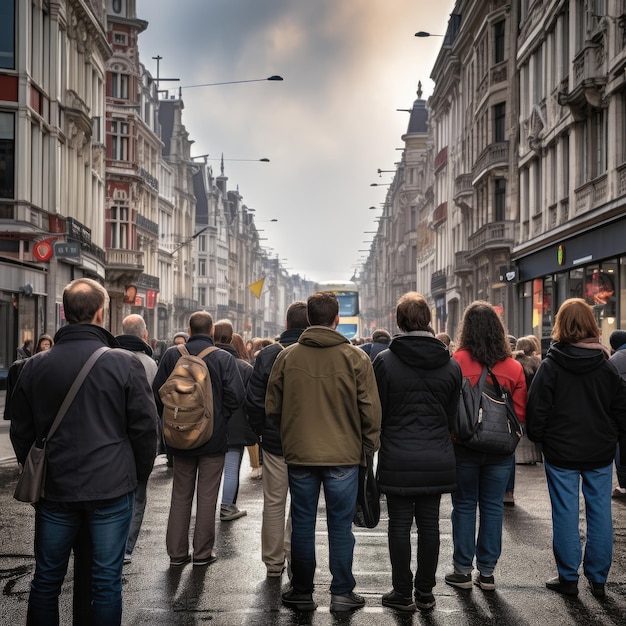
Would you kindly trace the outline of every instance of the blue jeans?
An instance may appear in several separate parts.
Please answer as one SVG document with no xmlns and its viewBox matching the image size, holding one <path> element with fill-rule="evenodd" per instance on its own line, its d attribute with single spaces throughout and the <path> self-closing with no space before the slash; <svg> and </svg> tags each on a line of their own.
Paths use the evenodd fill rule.
<svg viewBox="0 0 626 626">
<path fill-rule="evenodd" d="M 223 473 L 222 505 L 236 505 L 240 481 L 239 479 L 244 447 L 243 445 L 239 446 L 229 446 L 225 457 Z"/>
<path fill-rule="evenodd" d="M 615 464 L 617 478 L 619 487 L 626 488 L 626 466 L 620 464 L 620 448 L 619 443 L 616 447 Z"/>
<path fill-rule="evenodd" d="M 392 568 L 392 577 L 393 589 L 405 597 L 411 597 L 414 589 L 424 594 L 430 593 L 435 585 L 435 574 L 438 563 L 440 542 L 439 524 L 440 494 L 433 494 L 414 496 L 404 496 L 387 493 L 386 498 L 389 517 L 388 538 L 390 557 Z M 411 568 L 412 553 L 411 546 L 411 530 L 414 518 L 417 526 L 417 567 L 414 579 Z"/>
<path fill-rule="evenodd" d="M 329 565 L 332 576 L 330 590 L 332 594 L 344 594 L 353 590 L 356 584 L 352 572 L 353 555 L 355 540 L 352 531 L 352 522 L 355 512 L 358 484 L 358 466 L 333 466 L 327 467 L 290 465 L 288 469 L 291 498 L 292 531 L 291 546 L 292 588 L 298 593 L 312 593 L 314 588 L 314 575 L 316 567 L 315 544 L 315 530 L 320 488 L 323 483 L 326 506 L 329 543 Z"/>
<path fill-rule="evenodd" d="M 76 538 L 81 529 L 87 529 L 91 538 L 91 563 L 92 591 L 91 618 L 94 626 L 121 625 L 122 609 L 122 571 L 125 547 L 133 511 L 134 491 L 117 498 L 101 501 L 64 503 L 42 500 L 35 505 L 35 553 L 36 567 L 29 597 L 27 621 L 28 626 L 57 626 L 59 622 L 58 599 L 67 570 L 70 554 Z"/>
<path fill-rule="evenodd" d="M 474 557 L 476 557 L 476 565 L 482 576 L 491 576 L 501 553 L 502 535 L 503 501 L 511 466 L 511 458 L 480 453 L 460 446 L 455 446 L 457 474 L 457 491 L 452 494 L 453 563 L 455 572 L 465 574 L 472 573 Z M 476 519 L 477 507 L 479 511 L 479 527 L 476 535 Z"/>
<path fill-rule="evenodd" d="M 559 575 L 563 580 L 577 581 L 579 567 L 582 559 L 584 573 L 589 581 L 605 584 L 612 561 L 613 534 L 611 495 L 613 465 L 593 470 L 576 470 L 557 467 L 545 461 L 544 465 L 552 509 L 553 537 L 553 548 Z M 587 527 L 585 551 L 583 560 L 579 523 L 579 495 L 581 479 L 585 507 Z"/>
</svg>

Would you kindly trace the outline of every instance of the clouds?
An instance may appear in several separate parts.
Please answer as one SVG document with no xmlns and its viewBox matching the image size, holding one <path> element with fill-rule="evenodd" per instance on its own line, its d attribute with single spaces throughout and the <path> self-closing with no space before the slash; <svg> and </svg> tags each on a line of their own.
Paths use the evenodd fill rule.
<svg viewBox="0 0 626 626">
<path fill-rule="evenodd" d="M 157 64 L 149 58 L 161 54 L 160 76 L 179 77 L 181 85 L 262 78 L 278 73 L 285 82 L 263 82 L 182 90 L 185 109 L 182 118 L 195 144 L 192 154 L 209 153 L 217 159 L 223 151 L 226 158 L 271 158 L 271 164 L 225 162 L 230 188 L 238 186 L 247 205 L 256 209 L 257 220 L 277 218 L 279 222 L 264 224 L 268 243 L 292 271 L 316 280 L 351 277 L 367 230 L 373 230 L 373 213 L 366 208 L 383 200 L 386 188 L 372 189 L 368 184 L 377 180 L 376 168 L 393 169 L 409 117 L 394 110 L 412 106 L 418 79 L 422 80 L 429 95 L 428 78 L 442 39 L 415 40 L 415 30 L 443 32 L 454 3 L 401 0 L 182 0 L 176 3 L 163 0 L 137 0 L 137 16 L 150 24 L 140 38 L 140 59 L 155 76 Z M 176 89 L 176 83 L 162 83 L 163 88 Z"/>
</svg>

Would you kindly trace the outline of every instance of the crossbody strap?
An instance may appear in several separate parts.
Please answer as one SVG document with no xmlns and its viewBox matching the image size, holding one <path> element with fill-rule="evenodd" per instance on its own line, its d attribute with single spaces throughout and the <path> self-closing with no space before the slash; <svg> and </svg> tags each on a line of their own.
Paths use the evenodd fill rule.
<svg viewBox="0 0 626 626">
<path fill-rule="evenodd" d="M 83 366 L 78 375 L 72 384 L 62 404 L 57 413 L 54 421 L 49 430 L 45 440 L 49 440 L 60 424 L 64 416 L 87 376 L 89 372 L 103 353 L 110 350 L 108 346 L 103 346 L 94 352 Z"/>
</svg>

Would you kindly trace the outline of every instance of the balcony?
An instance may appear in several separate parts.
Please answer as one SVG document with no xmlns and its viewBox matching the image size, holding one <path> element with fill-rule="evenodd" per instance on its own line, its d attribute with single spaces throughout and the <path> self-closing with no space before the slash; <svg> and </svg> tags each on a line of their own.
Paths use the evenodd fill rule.
<svg viewBox="0 0 626 626">
<path fill-rule="evenodd" d="M 148 290 L 153 290 L 160 291 L 160 279 L 158 276 L 154 276 L 142 273 L 134 284 L 139 288 L 142 288 Z"/>
<path fill-rule="evenodd" d="M 445 268 L 436 271 L 432 274 L 431 279 L 431 295 L 439 294 L 446 291 L 447 285 L 447 271 Z"/>
<path fill-rule="evenodd" d="M 154 237 L 158 239 L 158 224 L 140 214 L 136 215 L 136 221 L 137 227 L 145 231 Z"/>
<path fill-rule="evenodd" d="M 471 209 L 471 199 L 473 195 L 474 188 L 472 182 L 473 174 L 462 174 L 456 177 L 455 181 L 454 202 L 462 211 L 466 212 Z"/>
<path fill-rule="evenodd" d="M 447 205 L 447 201 L 438 205 L 433 212 L 432 217 L 432 223 L 431 227 L 434 229 L 441 225 L 446 221 L 448 216 Z"/>
<path fill-rule="evenodd" d="M 491 170 L 498 167 L 508 167 L 509 163 L 509 143 L 505 141 L 490 144 L 481 154 L 474 165 L 472 172 L 473 181 L 475 182 L 486 174 Z"/>
<path fill-rule="evenodd" d="M 454 273 L 459 276 L 467 275 L 473 272 L 474 267 L 469 257 L 469 251 L 457 251 L 455 254 L 455 262 Z"/>
<path fill-rule="evenodd" d="M 174 301 L 174 305 L 176 309 L 181 309 L 185 312 L 189 313 L 193 313 L 199 309 L 198 301 L 192 299 L 175 296 Z"/>
<path fill-rule="evenodd" d="M 153 176 L 146 170 L 142 167 L 138 167 L 137 172 L 144 182 L 157 191 L 159 190 L 159 183 L 158 179 Z"/>
<path fill-rule="evenodd" d="M 515 221 L 505 221 L 503 222 L 495 222 L 487 224 L 469 237 L 469 243 L 468 258 L 471 262 L 478 255 L 487 251 L 505 248 L 510 250 L 514 243 Z"/>
<path fill-rule="evenodd" d="M 126 250 L 114 248 L 108 248 L 106 251 L 105 264 L 106 262 L 106 280 L 110 285 L 109 289 L 114 286 L 120 288 L 124 287 L 131 284 L 136 284 L 144 269 L 143 260 L 143 251 Z"/>
</svg>

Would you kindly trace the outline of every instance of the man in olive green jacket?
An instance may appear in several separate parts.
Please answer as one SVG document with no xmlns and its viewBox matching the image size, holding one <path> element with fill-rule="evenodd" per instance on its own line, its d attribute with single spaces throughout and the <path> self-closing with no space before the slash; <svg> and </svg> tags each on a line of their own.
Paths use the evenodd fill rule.
<svg viewBox="0 0 626 626">
<path fill-rule="evenodd" d="M 288 347 L 278 355 L 269 378 L 266 397 L 266 415 L 280 427 L 285 461 L 288 465 L 292 518 L 291 558 L 292 588 L 282 595 L 284 605 L 301 610 L 311 610 L 317 607 L 312 597 L 315 566 L 315 526 L 320 489 L 323 483 L 326 503 L 329 540 L 331 611 L 347 611 L 365 606 L 364 599 L 353 592 L 356 583 L 352 574 L 354 540 L 352 524 L 357 498 L 359 466 L 365 455 L 373 455 L 379 446 L 381 407 L 371 361 L 366 353 L 353 345 L 335 329 L 339 321 L 339 304 L 332 292 L 316 292 L 307 300 L 307 313 L 311 326 L 302 333 L 297 343 Z"/>
</svg>

